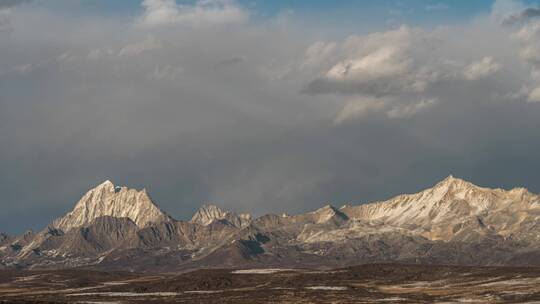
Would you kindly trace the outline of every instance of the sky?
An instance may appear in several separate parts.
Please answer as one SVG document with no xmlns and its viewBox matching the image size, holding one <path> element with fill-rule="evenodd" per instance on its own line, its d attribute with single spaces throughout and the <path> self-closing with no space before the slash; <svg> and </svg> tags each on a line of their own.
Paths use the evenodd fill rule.
<svg viewBox="0 0 540 304">
<path fill-rule="evenodd" d="M 106 180 L 146 191 L 162 209 L 177 219 L 188 220 L 201 204 L 214 204 L 236 212 L 294 214 L 313 210 L 325 205 L 361 204 L 426 189 L 451 174 L 479 185 L 502 188 L 525 187 L 539 194 L 540 188 L 540 2 L 512 0 L 444 1 L 397 0 L 367 1 L 155 0 L 0 0 L 0 231 L 15 234 L 31 229 L 38 231 L 70 210 L 85 192 Z"/>
</svg>

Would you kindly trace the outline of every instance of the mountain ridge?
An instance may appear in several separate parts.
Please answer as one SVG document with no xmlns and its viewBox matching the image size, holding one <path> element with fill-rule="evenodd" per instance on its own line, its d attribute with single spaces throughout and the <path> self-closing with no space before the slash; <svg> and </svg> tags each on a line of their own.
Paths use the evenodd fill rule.
<svg viewBox="0 0 540 304">
<path fill-rule="evenodd" d="M 119 187 L 107 181 L 88 191 L 79 201 L 72 210 L 39 233 L 29 232 L 17 237 L 4 237 L 0 244 L 0 267 L 45 268 L 61 268 L 79 266 L 98 268 L 136 269 L 149 271 L 190 269 L 202 267 L 273 266 L 338 266 L 359 262 L 447 263 L 489 265 L 540 265 L 540 197 L 521 187 L 509 190 L 480 187 L 461 179 L 450 176 L 431 187 L 417 193 L 398 195 L 387 200 L 338 208 L 328 204 L 314 211 L 295 215 L 264 215 L 257 218 L 224 210 L 214 205 L 203 205 L 188 222 L 176 220 L 165 213 L 151 200 L 146 191 Z"/>
</svg>

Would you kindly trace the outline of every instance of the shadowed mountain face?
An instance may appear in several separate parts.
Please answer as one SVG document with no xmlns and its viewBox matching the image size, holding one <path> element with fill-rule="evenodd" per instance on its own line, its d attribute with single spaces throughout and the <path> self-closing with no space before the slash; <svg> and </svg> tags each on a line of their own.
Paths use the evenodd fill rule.
<svg viewBox="0 0 540 304">
<path fill-rule="evenodd" d="M 472 265 L 540 265 L 540 197 L 522 188 L 508 190 L 483 188 L 450 176 L 433 187 L 415 194 L 400 195 L 387 201 L 338 208 L 328 205 L 312 212 L 298 215 L 266 215 L 254 219 L 249 215 L 224 211 L 215 206 L 203 206 L 190 221 L 177 221 L 168 216 L 155 205 L 144 190 L 140 191 L 115 186 L 109 180 L 86 193 L 73 210 L 38 233 L 29 232 L 17 237 L 0 234 L 0 267 L 37 268 L 59 268 L 81 266 L 102 269 L 153 271 L 172 271 L 208 267 L 236 267 L 249 265 L 255 267 L 306 267 L 339 266 L 362 263 L 388 262 Z"/>
</svg>

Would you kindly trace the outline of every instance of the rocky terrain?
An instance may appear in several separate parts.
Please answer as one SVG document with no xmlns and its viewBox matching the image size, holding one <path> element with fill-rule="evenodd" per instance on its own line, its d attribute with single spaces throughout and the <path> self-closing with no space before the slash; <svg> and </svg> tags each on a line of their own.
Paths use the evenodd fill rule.
<svg viewBox="0 0 540 304">
<path fill-rule="evenodd" d="M 103 272 L 77 269 L 67 270 L 16 271 L 12 270 L 0 272 L 0 303 L 20 304 L 37 303 L 222 303 L 413 303 L 538 303 L 540 299 L 540 268 L 532 268 L 432 266 L 385 264 L 371 264 L 330 270 L 288 269 L 242 269 L 238 270 L 224 269 L 202 270 L 179 274 L 112 272 Z"/>
<path fill-rule="evenodd" d="M 237 214 L 212 206 L 203 206 L 190 221 L 175 220 L 157 207 L 146 191 L 119 187 L 108 180 L 87 192 L 69 213 L 53 222 L 43 230 L 36 233 L 29 231 L 19 236 L 0 235 L 0 268 L 36 270 L 80 267 L 97 270 L 164 272 L 184 271 L 203 268 L 234 268 L 239 267 L 262 268 L 274 267 L 297 268 L 341 267 L 367 263 L 396 263 L 444 265 L 473 265 L 540 266 L 540 197 L 522 188 L 508 190 L 484 188 L 451 176 L 432 187 L 415 194 L 400 195 L 387 201 L 343 206 L 339 208 L 329 205 L 308 213 L 296 215 L 276 215 L 270 214 L 255 218 L 247 214 Z"/>
</svg>

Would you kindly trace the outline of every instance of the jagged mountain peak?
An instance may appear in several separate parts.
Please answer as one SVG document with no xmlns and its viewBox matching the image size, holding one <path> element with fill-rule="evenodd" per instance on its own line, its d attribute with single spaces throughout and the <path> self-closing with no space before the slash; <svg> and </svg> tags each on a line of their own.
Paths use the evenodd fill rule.
<svg viewBox="0 0 540 304">
<path fill-rule="evenodd" d="M 228 212 L 223 210 L 215 205 L 211 204 L 203 204 L 193 216 L 190 222 L 197 223 L 203 225 L 208 225 L 215 220 L 224 218 Z"/>
<path fill-rule="evenodd" d="M 27 230 L 20 236 L 24 238 L 25 238 L 33 236 L 36 233 L 31 229 Z"/>
<path fill-rule="evenodd" d="M 105 189 L 106 190 L 112 192 L 112 191 L 116 192 L 131 190 L 131 189 L 125 186 L 116 185 L 110 180 L 108 179 L 103 182 L 95 187 L 93 190 Z M 139 192 L 147 194 L 146 188 L 144 188 L 140 190 L 135 190 Z"/>
<path fill-rule="evenodd" d="M 106 180 L 97 186 L 98 187 L 103 186 L 103 187 L 107 186 L 107 187 L 111 186 L 113 187 L 115 186 L 113 182 L 110 180 L 108 179 Z"/>
<path fill-rule="evenodd" d="M 330 204 L 327 204 L 322 207 L 314 211 L 315 212 L 321 212 L 333 210 L 336 210 L 336 208 Z"/>
<path fill-rule="evenodd" d="M 508 215 L 508 219 L 518 212 L 522 214 L 511 221 L 515 223 L 521 223 L 526 217 L 522 215 L 532 211 L 537 213 L 539 197 L 522 188 L 508 190 L 481 187 L 451 175 L 434 186 L 417 193 L 400 195 L 385 201 L 371 203 L 340 209 L 351 218 L 368 222 L 382 223 L 396 227 L 421 227 L 424 236 L 436 239 L 450 239 L 463 227 L 487 217 L 498 214 L 501 219 Z M 493 221 L 492 227 L 499 225 L 500 218 Z M 510 234 L 514 228 L 509 229 L 511 225 L 504 226 Z"/>
<path fill-rule="evenodd" d="M 423 197 L 422 201 L 433 201 L 450 202 L 461 201 L 466 202 L 469 207 L 477 212 L 492 211 L 507 206 L 510 201 L 522 200 L 521 203 L 527 203 L 523 206 L 528 206 L 528 202 L 536 196 L 525 188 L 515 188 L 508 190 L 497 188 L 492 188 L 479 186 L 465 180 L 450 176 L 432 187 L 412 196 Z"/>
<path fill-rule="evenodd" d="M 314 213 L 318 215 L 317 222 L 320 223 L 326 222 L 338 214 L 335 208 L 329 205 L 327 205 L 322 208 L 319 209 Z"/>
<path fill-rule="evenodd" d="M 492 188 L 479 186 L 470 182 L 469 181 L 454 177 L 451 174 L 450 176 L 438 183 L 434 186 L 423 191 L 412 195 L 420 195 L 428 193 L 433 194 L 437 193 L 442 195 L 446 198 L 471 199 L 474 204 L 474 197 L 492 197 L 493 199 L 502 198 L 509 196 L 518 195 L 518 196 L 526 195 L 535 196 L 527 188 L 519 187 L 508 190 L 497 188 Z"/>
<path fill-rule="evenodd" d="M 444 188 L 450 190 L 461 190 L 475 188 L 482 188 L 470 182 L 463 179 L 454 177 L 453 175 L 449 175 L 448 177 L 436 184 L 433 188 L 433 189 L 437 189 Z"/>
<path fill-rule="evenodd" d="M 206 210 L 212 212 L 225 213 L 228 212 L 222 209 L 216 205 L 212 204 L 204 204 L 198 209 L 201 210 Z"/>
<path fill-rule="evenodd" d="M 347 219 L 347 216 L 335 207 L 329 204 L 303 215 L 295 216 L 302 218 L 306 217 L 311 219 L 315 223 L 324 223 L 329 221 L 333 219 L 338 220 L 343 220 Z"/>
<path fill-rule="evenodd" d="M 233 225 L 238 227 L 242 227 L 246 225 L 250 222 L 252 218 L 250 214 L 238 214 L 228 211 L 222 209 L 212 204 L 203 204 L 193 216 L 190 222 L 199 224 L 205 226 L 209 225 L 214 222 L 218 220 L 226 220 Z"/>
<path fill-rule="evenodd" d="M 452 176 L 454 175 L 450 175 L 448 176 L 438 183 L 436 184 L 439 185 L 447 185 L 460 184 L 469 183 L 463 179 Z"/>
<path fill-rule="evenodd" d="M 326 204 L 326 205 L 320 208 L 310 212 L 311 214 L 326 215 L 333 215 L 339 212 L 335 207 L 329 204 Z"/>
<path fill-rule="evenodd" d="M 102 216 L 121 217 L 128 218 L 142 228 L 154 223 L 171 220 L 171 218 L 162 211 L 157 206 L 150 198 L 145 189 L 141 190 L 137 190 L 122 186 L 116 186 L 109 180 L 107 180 L 91 189 L 79 200 L 74 209 L 63 217 L 56 220 L 52 223 L 51 227 L 65 231 L 90 224 L 95 219 Z"/>
</svg>

